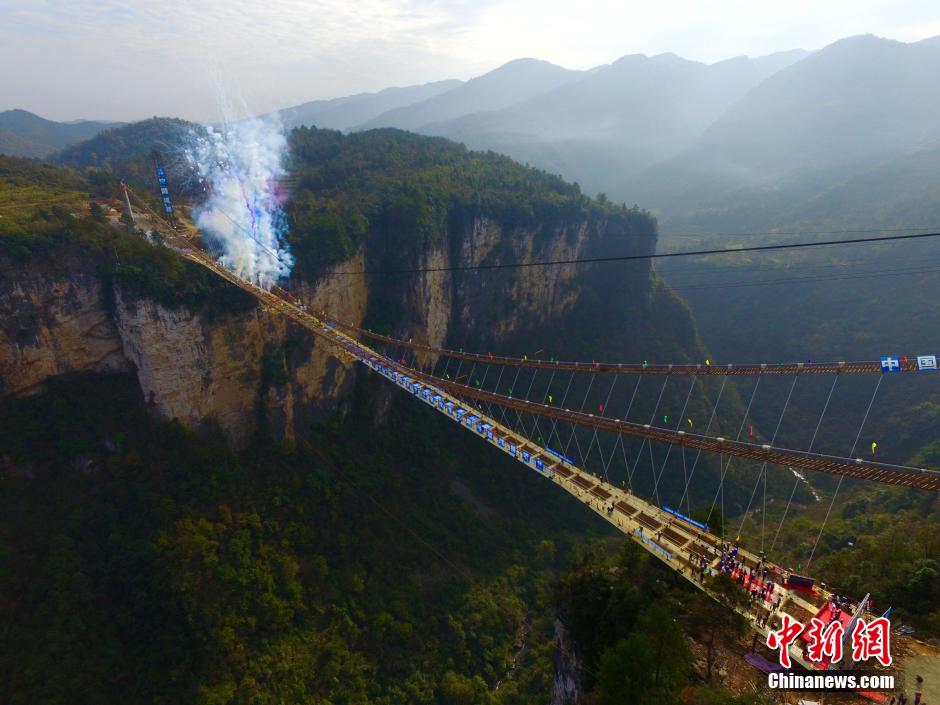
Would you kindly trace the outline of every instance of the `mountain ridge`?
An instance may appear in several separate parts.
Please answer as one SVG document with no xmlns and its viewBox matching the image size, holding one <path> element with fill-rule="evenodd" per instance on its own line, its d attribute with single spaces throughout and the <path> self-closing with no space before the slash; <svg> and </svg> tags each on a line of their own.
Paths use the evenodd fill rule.
<svg viewBox="0 0 940 705">
<path fill-rule="evenodd" d="M 632 53 L 596 69 L 581 78 L 498 111 L 487 111 L 426 125 L 421 132 L 447 137 L 479 149 L 493 149 L 581 182 L 588 191 L 610 191 L 627 174 L 633 174 L 681 151 L 725 109 L 761 81 L 764 73 L 773 68 L 769 63 L 759 67 L 746 57 L 736 57 L 709 65 L 684 59 L 673 54 L 660 54 L 652 57 Z M 803 54 L 795 52 L 776 61 L 799 60 Z"/>
<path fill-rule="evenodd" d="M 374 92 L 362 93 L 330 99 L 313 101 L 275 111 L 289 128 L 300 126 L 313 126 L 324 128 L 347 130 L 374 117 L 390 110 L 426 100 L 460 86 L 464 82 L 454 79 L 450 79 L 423 84 L 400 87 L 390 87 Z"/>
<path fill-rule="evenodd" d="M 0 112 L 0 152 L 13 156 L 21 156 L 37 158 L 46 157 L 61 149 L 85 140 L 119 123 L 85 120 L 65 122 L 52 121 L 22 109 L 12 109 Z"/>
<path fill-rule="evenodd" d="M 522 57 L 506 63 L 443 94 L 419 103 L 387 112 L 356 127 L 357 131 L 381 127 L 392 127 L 419 131 L 423 125 L 463 115 L 480 101 L 487 101 L 488 108 L 501 108 L 578 79 L 584 72 L 567 69 L 543 60 Z"/>
<path fill-rule="evenodd" d="M 689 213 L 699 207 L 724 208 L 731 201 L 767 192 L 772 198 L 805 198 L 822 184 L 848 175 L 851 171 L 889 159 L 940 137 L 940 95 L 934 78 L 940 71 L 940 44 L 906 43 L 866 35 L 842 39 L 767 78 L 709 126 L 687 150 L 623 183 L 614 193 L 629 192 L 638 200 L 662 213 Z"/>
</svg>

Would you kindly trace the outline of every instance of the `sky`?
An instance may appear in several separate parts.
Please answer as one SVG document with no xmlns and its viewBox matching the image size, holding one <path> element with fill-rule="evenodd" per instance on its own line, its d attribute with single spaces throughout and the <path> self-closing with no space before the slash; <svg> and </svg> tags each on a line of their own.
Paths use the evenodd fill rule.
<svg viewBox="0 0 940 705">
<path fill-rule="evenodd" d="M 339 0 L 0 0 L 0 109 L 23 108 L 54 120 L 89 119 L 134 120 L 162 114 L 207 121 L 269 111 L 313 100 L 450 78 L 469 79 L 515 58 L 537 57 L 574 69 L 586 69 L 634 52 L 652 55 L 667 52 L 708 63 L 740 55 L 758 56 L 791 48 L 817 49 L 846 36 L 869 33 L 906 42 L 940 34 L 940 4 L 935 0 L 653 0 Z"/>
</svg>

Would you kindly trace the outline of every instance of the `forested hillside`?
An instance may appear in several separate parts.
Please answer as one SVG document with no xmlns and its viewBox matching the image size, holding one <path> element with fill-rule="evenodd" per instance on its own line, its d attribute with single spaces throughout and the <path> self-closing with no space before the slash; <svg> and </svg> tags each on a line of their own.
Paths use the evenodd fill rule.
<svg viewBox="0 0 940 705">
<path fill-rule="evenodd" d="M 321 429 L 294 448 L 263 442 L 236 456 L 216 434 L 195 435 L 172 423 L 153 423 L 140 399 L 134 378 L 89 378 L 56 382 L 44 396 L 4 403 L 2 412 L 5 459 L 3 503 L 5 546 L 1 571 L 5 630 L 2 691 L 5 702 L 72 702 L 76 691 L 97 702 L 485 702 L 459 698 L 462 691 L 484 696 L 504 675 L 526 624 L 545 620 L 551 569 L 589 524 L 585 514 L 565 511 L 571 501 L 497 457 L 464 446 L 471 442 L 399 398 L 390 409 L 397 423 L 376 428 L 370 420 L 373 396 L 363 385 L 358 391 L 360 415 Z M 516 683 L 507 684 L 494 702 L 526 702 L 548 690 L 551 679 L 550 642 L 540 633 Z M 523 512 L 513 498 L 520 493 L 532 498 Z M 101 384 L 108 386 L 107 404 L 99 404 Z M 561 526 L 552 518 L 561 512 L 571 516 Z"/>
<path fill-rule="evenodd" d="M 145 380 L 133 366 L 81 369 L 44 379 L 29 396 L 7 395 L 0 403 L 0 611 L 3 615 L 1 698 L 6 702 L 91 703 L 543 703 L 556 675 L 555 615 L 571 623 L 568 641 L 584 652 L 585 673 L 569 672 L 603 702 L 615 702 L 626 683 L 648 694 L 645 700 L 705 697 L 722 704 L 733 699 L 693 669 L 684 634 L 699 635 L 701 625 L 675 626 L 665 617 L 689 596 L 683 588 L 665 586 L 669 574 L 631 548 L 615 560 L 588 553 L 572 563 L 575 545 L 611 532 L 564 493 L 425 410 L 363 376 L 331 393 L 341 395 L 331 413 L 285 437 L 275 422 L 310 343 L 298 329 L 264 347 L 255 395 L 257 420 L 252 436 L 236 450 L 213 417 L 192 429 L 157 412 L 160 388 L 142 393 Z M 306 254 L 292 284 L 300 289 L 331 264 L 361 249 L 377 263 L 420 261 L 429 251 L 459 251 L 461 222 L 492 221 L 536 249 L 567 241 L 566 222 L 589 234 L 588 253 L 616 245 L 650 249 L 656 228 L 647 215 L 585 198 L 576 187 L 496 156 L 472 154 L 453 144 L 387 131 L 346 138 L 334 132 L 300 131 L 292 137 L 300 182 L 291 211 L 294 251 Z M 142 147 L 123 160 L 111 147 L 112 134 L 95 149 L 110 156 L 87 174 L 12 160 L 3 162 L 6 187 L 34 186 L 75 195 L 72 207 L 36 207 L 24 220 L 0 222 L 5 336 L 18 336 L 4 351 L 42 347 L 58 293 L 78 288 L 77 271 L 92 272 L 103 288 L 96 335 L 104 336 L 110 314 L 121 328 L 132 304 L 166 318 L 186 311 L 240 339 L 260 316 L 244 295 L 117 226 L 84 199 L 121 173 L 142 174 L 147 152 Z M 686 311 L 643 267 L 623 276 L 574 277 L 563 289 L 581 303 L 558 312 L 545 300 L 546 330 L 567 329 L 570 338 L 553 344 L 578 353 L 608 340 L 613 347 L 686 348 L 689 357 L 702 356 Z M 407 281 L 370 283 L 368 319 L 399 330 L 421 317 Z M 454 337 L 515 347 L 537 329 L 518 322 L 505 334 L 495 332 L 513 306 L 504 300 L 504 308 L 488 307 L 451 329 Z M 588 620 L 596 608 L 575 585 L 593 575 L 614 587 L 620 616 L 615 628 L 595 634 Z M 652 681 L 629 666 L 632 651 L 647 636 L 659 636 L 670 652 L 668 672 Z M 656 304 L 669 304 L 672 327 L 647 332 L 639 327 Z M 14 270 L 28 283 L 48 281 L 45 300 L 24 300 Z M 613 294 L 621 298 L 598 322 L 577 314 Z M 477 297 L 469 281 L 456 281 L 455 297 Z M 516 281 L 501 282 L 499 298 L 511 297 Z M 602 550 L 616 556 L 624 540 L 612 539 Z M 510 241 L 492 257 L 516 256 Z M 607 323 L 631 334 L 607 336 Z"/>
</svg>

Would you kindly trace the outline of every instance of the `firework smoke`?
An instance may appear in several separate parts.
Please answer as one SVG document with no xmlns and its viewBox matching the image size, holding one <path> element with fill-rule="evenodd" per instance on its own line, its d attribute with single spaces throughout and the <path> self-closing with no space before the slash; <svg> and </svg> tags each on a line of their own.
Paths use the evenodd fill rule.
<svg viewBox="0 0 940 705">
<path fill-rule="evenodd" d="M 285 242 L 286 222 L 276 191 L 277 180 L 285 175 L 286 137 L 278 118 L 249 118 L 217 127 L 207 126 L 194 133 L 185 158 L 207 187 L 208 196 L 205 202 L 194 210 L 194 219 L 212 245 L 221 253 L 220 262 L 238 275 L 268 289 L 290 273 L 294 260 Z"/>
</svg>

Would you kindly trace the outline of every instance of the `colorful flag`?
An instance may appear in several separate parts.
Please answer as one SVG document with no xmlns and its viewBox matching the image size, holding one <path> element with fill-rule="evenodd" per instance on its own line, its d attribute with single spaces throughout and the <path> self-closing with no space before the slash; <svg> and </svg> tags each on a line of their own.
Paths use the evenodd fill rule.
<svg viewBox="0 0 940 705">
<path fill-rule="evenodd" d="M 918 370 L 932 370 L 936 371 L 938 368 L 936 355 L 917 355 Z"/>
<path fill-rule="evenodd" d="M 897 357 L 891 356 L 881 356 L 881 364 L 882 372 L 900 372 L 900 361 Z"/>
</svg>

